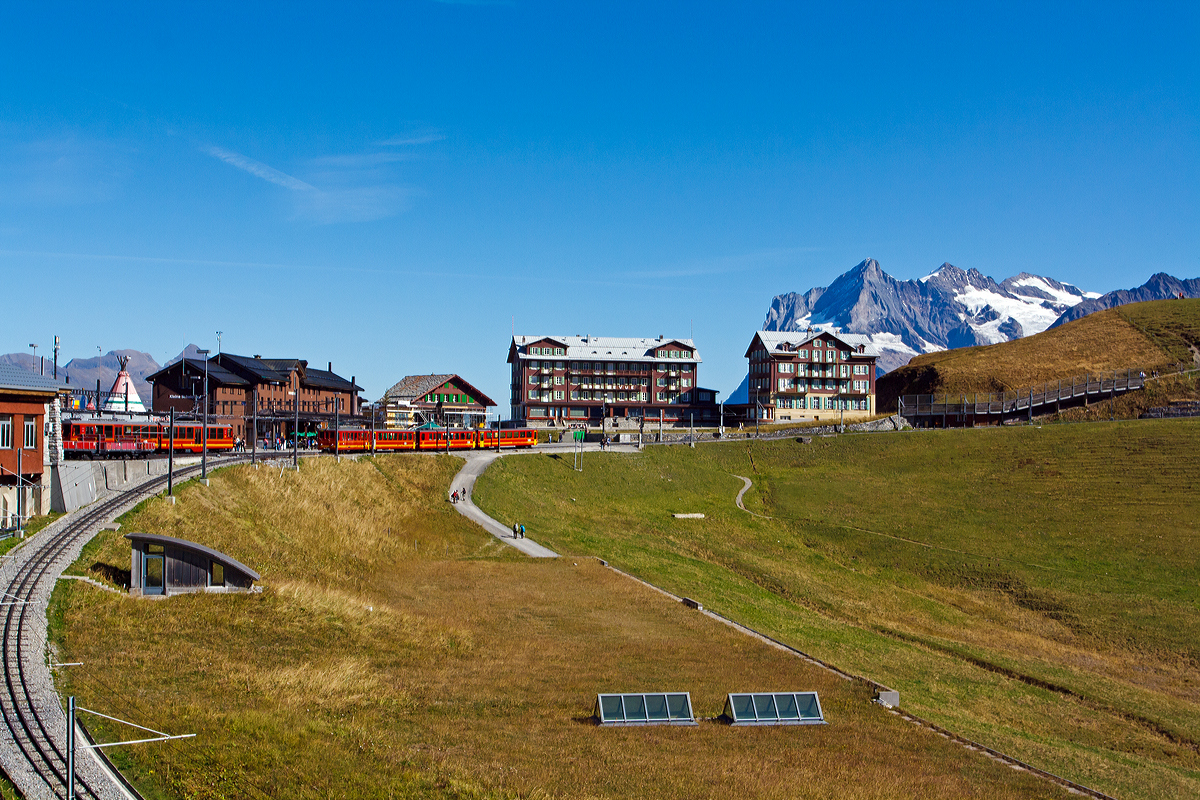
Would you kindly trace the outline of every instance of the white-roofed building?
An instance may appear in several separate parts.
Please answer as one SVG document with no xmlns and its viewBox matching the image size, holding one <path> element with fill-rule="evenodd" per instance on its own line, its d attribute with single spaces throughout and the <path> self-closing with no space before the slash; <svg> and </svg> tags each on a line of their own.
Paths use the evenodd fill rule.
<svg viewBox="0 0 1200 800">
<path fill-rule="evenodd" d="M 745 354 L 749 362 L 747 418 L 777 422 L 861 419 L 876 414 L 875 391 L 876 361 L 880 353 L 869 336 L 845 333 L 827 329 L 810 329 L 806 331 L 757 331 Z"/>
<path fill-rule="evenodd" d="M 602 417 L 676 425 L 718 424 L 717 391 L 704 388 L 697 383 L 700 358 L 692 339 L 585 336 L 516 336 L 512 339 L 508 359 L 511 369 L 511 419 L 533 426 L 599 425 Z"/>
</svg>

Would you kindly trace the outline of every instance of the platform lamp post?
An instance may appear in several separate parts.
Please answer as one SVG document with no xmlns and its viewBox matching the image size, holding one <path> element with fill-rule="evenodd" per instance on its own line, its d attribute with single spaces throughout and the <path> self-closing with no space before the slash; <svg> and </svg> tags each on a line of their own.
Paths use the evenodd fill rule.
<svg viewBox="0 0 1200 800">
<path fill-rule="evenodd" d="M 293 441 L 293 466 L 298 472 L 298 453 L 299 431 L 299 398 L 300 382 L 299 374 L 297 371 L 296 376 L 296 386 L 293 392 L 294 418 Z"/>
<path fill-rule="evenodd" d="M 54 379 L 57 380 L 57 364 L 61 341 L 59 336 L 55 335 L 54 338 Z"/>
<path fill-rule="evenodd" d="M 252 443 L 252 465 L 256 465 L 257 435 L 258 431 L 257 420 L 258 396 L 257 383 L 253 389 L 253 403 L 252 416 L 253 420 Z"/>
<path fill-rule="evenodd" d="M 198 349 L 196 352 L 204 358 L 203 395 L 203 416 L 202 439 L 202 472 L 201 476 L 202 480 L 207 478 L 207 437 L 208 415 L 208 396 L 209 392 L 208 385 L 208 362 L 207 357 L 211 351 L 207 349 Z"/>
<path fill-rule="evenodd" d="M 168 461 L 168 497 L 173 496 L 173 459 L 174 455 L 175 423 L 174 418 L 175 410 L 173 406 L 169 409 L 169 438 Z"/>
</svg>

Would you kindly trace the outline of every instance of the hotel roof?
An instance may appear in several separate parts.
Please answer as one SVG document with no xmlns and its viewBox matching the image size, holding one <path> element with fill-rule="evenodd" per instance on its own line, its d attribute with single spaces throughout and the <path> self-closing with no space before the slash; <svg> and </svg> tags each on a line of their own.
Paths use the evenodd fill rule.
<svg viewBox="0 0 1200 800">
<path fill-rule="evenodd" d="M 562 336 L 552 335 L 530 336 L 519 335 L 513 337 L 512 350 L 517 351 L 509 358 L 539 358 L 540 356 L 527 353 L 526 348 L 540 341 L 549 341 L 565 347 L 566 353 L 562 358 L 573 359 L 606 359 L 610 358 L 637 361 L 656 360 L 656 350 L 675 344 L 691 350 L 694 355 L 688 360 L 702 362 L 692 339 L 620 337 L 592 336 Z"/>
</svg>

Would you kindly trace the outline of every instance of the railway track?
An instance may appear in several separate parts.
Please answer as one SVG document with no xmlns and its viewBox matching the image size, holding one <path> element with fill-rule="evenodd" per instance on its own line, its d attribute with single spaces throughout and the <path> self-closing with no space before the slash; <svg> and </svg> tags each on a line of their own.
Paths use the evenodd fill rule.
<svg viewBox="0 0 1200 800">
<path fill-rule="evenodd" d="M 4 686 L 0 689 L 0 710 L 6 730 L 5 741 L 0 741 L 0 758 L 10 779 L 26 799 L 66 797 L 66 715 L 50 674 L 46 644 L 47 608 L 51 592 L 62 571 L 75 560 L 86 543 L 115 516 L 166 486 L 167 475 L 152 477 L 133 488 L 111 496 L 51 526 L 8 554 L 0 571 L 0 610 L 3 622 Z M 136 797 L 87 754 L 92 751 L 81 751 L 75 758 L 75 796 L 84 800 L 104 800 Z M 248 453 L 213 461 L 213 467 L 249 461 Z M 187 478 L 200 471 L 198 465 L 176 470 L 176 478 Z"/>
</svg>

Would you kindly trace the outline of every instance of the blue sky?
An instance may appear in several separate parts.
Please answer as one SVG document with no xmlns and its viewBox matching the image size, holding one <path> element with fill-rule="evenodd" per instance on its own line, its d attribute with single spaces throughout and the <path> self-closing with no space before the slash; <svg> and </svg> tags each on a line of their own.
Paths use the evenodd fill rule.
<svg viewBox="0 0 1200 800">
<path fill-rule="evenodd" d="M 694 336 L 705 360 L 700 381 L 728 395 L 745 373 L 744 349 L 775 294 L 823 285 L 868 256 L 898 278 L 920 277 L 946 261 L 1003 279 L 1022 270 L 1047 275 L 1099 292 L 1139 285 L 1153 272 L 1200 276 L 1200 21 L 1197 4 L 775 3 L 538 3 L 510 2 L 335 4 L 99 4 L 7 3 L 0 7 L 0 270 L 4 283 L 0 353 L 63 337 L 65 360 L 125 346 L 148 351 L 161 363 L 191 342 L 243 353 L 303 357 L 359 379 L 371 400 L 406 373 L 457 371 L 507 407 L 506 349 L 510 333 Z"/>
</svg>

